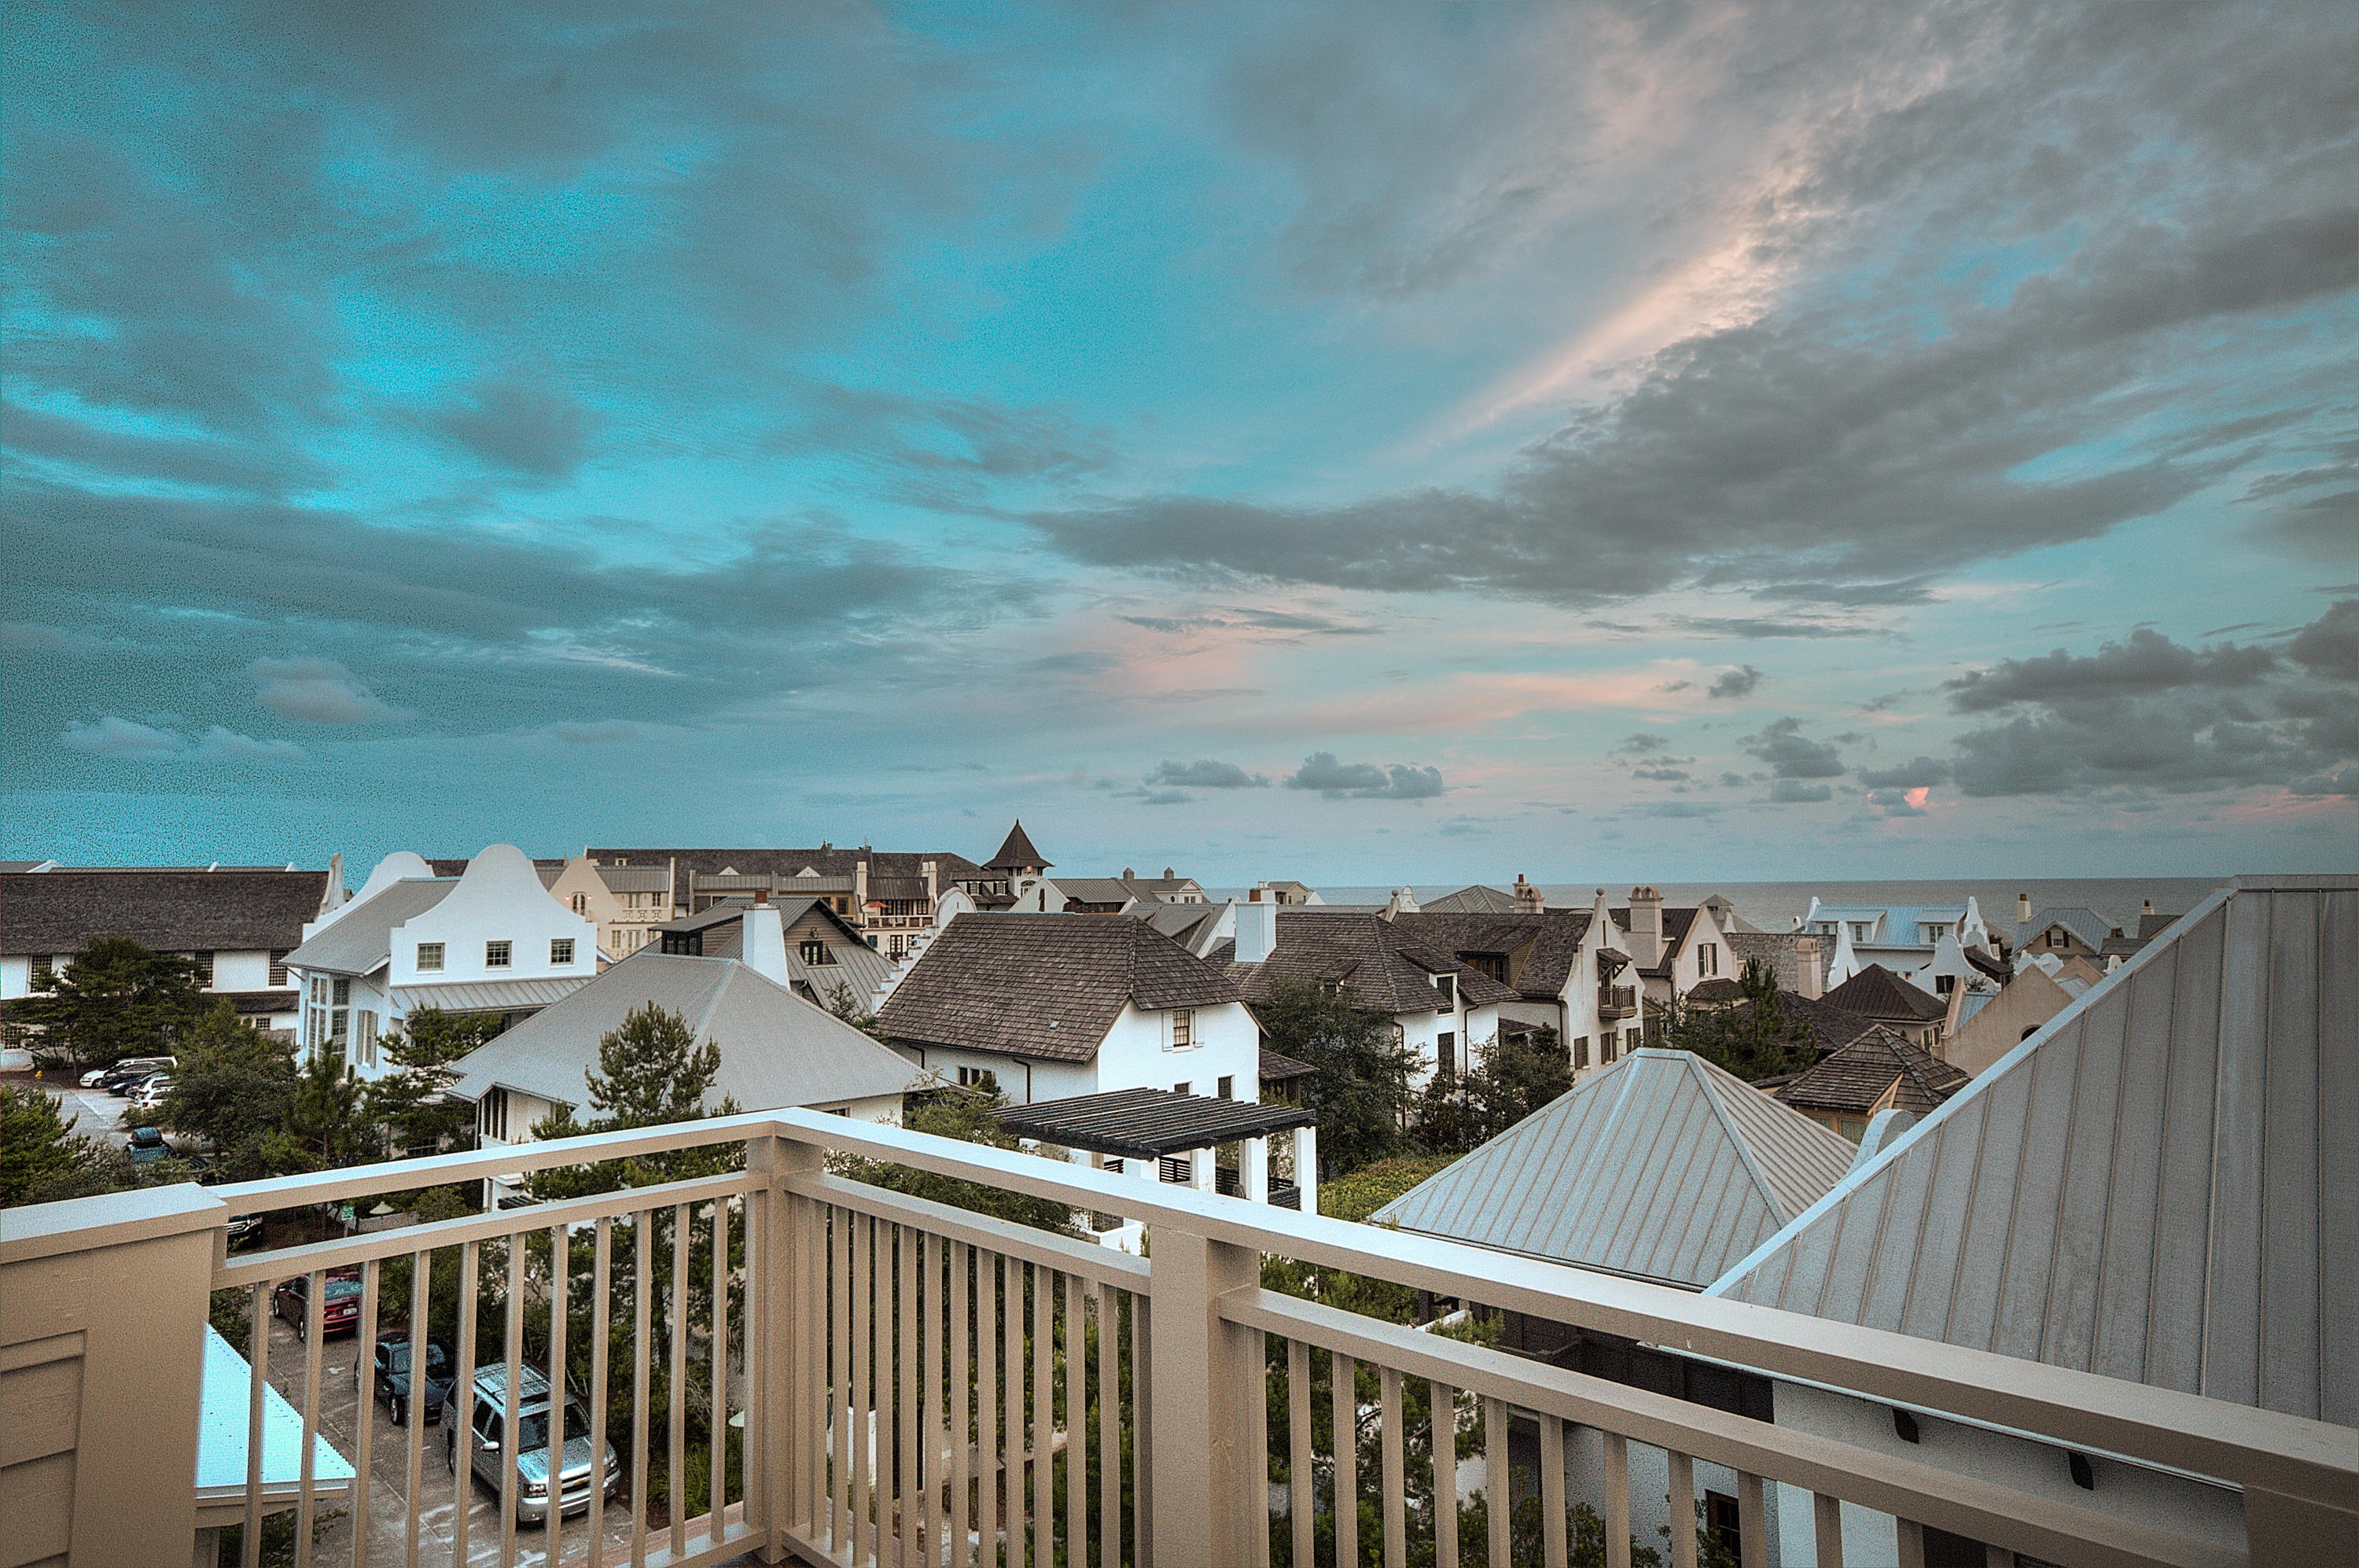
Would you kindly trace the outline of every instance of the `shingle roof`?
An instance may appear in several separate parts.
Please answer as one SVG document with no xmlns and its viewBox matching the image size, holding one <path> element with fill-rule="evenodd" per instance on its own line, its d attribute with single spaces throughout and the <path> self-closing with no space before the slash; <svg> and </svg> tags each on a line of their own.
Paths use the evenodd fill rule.
<svg viewBox="0 0 2359 1568">
<path fill-rule="evenodd" d="M 294 948 L 301 940 L 301 926 L 316 916 L 327 889 L 326 874 L 319 871 L 174 869 L 131 871 L 54 871 L 0 874 L 0 951 L 12 954 L 62 955 L 79 952 L 93 936 L 125 936 L 161 952 L 277 951 Z"/>
<path fill-rule="evenodd" d="M 622 1024 L 629 1012 L 651 1003 L 682 1016 L 700 1043 L 710 1039 L 721 1047 L 721 1068 L 704 1103 L 709 1110 L 727 1095 L 746 1110 L 832 1104 L 900 1094 L 918 1075 L 908 1062 L 888 1048 L 734 960 L 664 954 L 644 948 L 456 1062 L 456 1097 L 473 1101 L 496 1085 L 579 1106 L 587 1101 L 585 1073 L 597 1064 L 600 1037 Z"/>
<path fill-rule="evenodd" d="M 831 845 L 806 849 L 732 848 L 589 848 L 585 854 L 607 866 L 622 861 L 633 866 L 676 861 L 680 874 L 714 875 L 730 866 L 740 874 L 789 877 L 808 866 L 824 877 L 852 877 L 854 865 L 866 860 L 870 877 L 923 877 L 922 863 L 934 861 L 941 883 L 979 878 L 984 869 L 963 856 L 947 851 L 902 852 Z"/>
<path fill-rule="evenodd" d="M 1084 903 L 1120 906 L 1128 902 L 1136 896 L 1130 884 L 1118 877 L 1059 877 L 1052 879 L 1056 887 L 1071 900 Z"/>
<path fill-rule="evenodd" d="M 1636 1051 L 1375 1213 L 1375 1220 L 1507 1251 L 1691 1288 L 1707 1284 L 1819 1198 L 1844 1174 L 1854 1152 L 1847 1142 L 1691 1052 L 1647 1048 Z"/>
<path fill-rule="evenodd" d="M 1023 828 L 1019 819 L 1016 821 L 997 853 L 983 868 L 989 870 L 1011 870 L 1028 867 L 1046 867 L 1051 865 L 1032 844 Z"/>
<path fill-rule="evenodd" d="M 1669 975 L 1672 961 L 1680 951 L 1694 923 L 1698 911 L 1695 907 L 1675 908 L 1667 906 L 1661 909 L 1661 960 L 1655 965 L 1639 969 L 1639 974 L 1661 977 Z M 1625 907 L 1608 909 L 1611 920 L 1624 931 L 1631 931 L 1631 909 Z"/>
<path fill-rule="evenodd" d="M 777 899 L 783 931 L 789 930 L 816 909 L 834 931 L 825 945 L 834 963 L 814 966 L 803 961 L 799 942 L 788 942 L 784 957 L 790 982 L 810 986 L 810 996 L 824 1006 L 834 985 L 846 985 L 864 1007 L 876 994 L 890 972 L 891 964 L 821 898 L 803 897 Z M 743 917 L 751 901 L 733 898 L 714 906 L 701 914 L 666 922 L 657 929 L 669 932 L 701 932 L 702 957 L 743 958 Z"/>
<path fill-rule="evenodd" d="M 1449 1010 L 1449 998 L 1430 978 L 1443 972 L 1456 975 L 1460 992 L 1476 1006 L 1517 999 L 1518 992 L 1460 963 L 1448 950 L 1430 944 L 1378 914 L 1321 907 L 1280 907 L 1276 912 L 1276 943 L 1267 959 L 1256 964 L 1234 966 L 1246 1000 L 1265 999 L 1278 983 L 1334 984 L 1361 1006 L 1394 1015 Z"/>
<path fill-rule="evenodd" d="M 2359 878 L 2319 876 L 2239 878 L 1992 1067 L 1713 1287 L 1713 1293 L 2349 1426 L 2359 1422 L 2359 1300 L 2348 1287 L 2359 1266 Z"/>
<path fill-rule="evenodd" d="M 1799 1021 L 1808 1029 L 1817 1049 L 1823 1052 L 1837 1051 L 1871 1033 L 1880 1027 L 1876 1021 L 1821 999 L 1809 998 L 1796 992 L 1780 990 L 1777 998 L 1779 1007 L 1788 1018 Z"/>
<path fill-rule="evenodd" d="M 600 880 L 611 892 L 663 892 L 669 887 L 669 867 L 660 865 L 642 866 L 636 865 L 625 866 L 601 866 L 595 868 Z"/>
<path fill-rule="evenodd" d="M 891 1038 L 1050 1060 L 1090 1061 L 1126 1002 L 1146 1010 L 1216 1006 L 1243 999 L 1234 981 L 1145 922 L 1111 916 L 967 914 L 953 918 L 914 963 L 879 1011 L 880 1026 Z"/>
<path fill-rule="evenodd" d="M 1152 1159 L 1316 1124 L 1316 1113 L 1306 1107 L 1219 1099 L 1147 1087 L 1136 1087 L 1010 1108 L 997 1116 L 1002 1130 L 1019 1137 L 1124 1158 Z"/>
<path fill-rule="evenodd" d="M 1265 1083 L 1289 1081 L 1317 1072 L 1313 1065 L 1263 1047 L 1259 1053 L 1258 1077 Z"/>
<path fill-rule="evenodd" d="M 1869 1033 L 1833 1052 L 1779 1088 L 1776 1096 L 1788 1104 L 1839 1112 L 1863 1112 L 1877 1107 L 1886 1091 L 1899 1084 L 1892 1105 L 1920 1116 L 1930 1112 L 1970 1081 L 1967 1073 L 1879 1025 Z"/>
<path fill-rule="evenodd" d="M 1946 1017 L 1946 1007 L 1941 1000 L 1897 976 L 1881 965 L 1872 964 L 1824 995 L 1827 1003 L 1879 1021 L 1928 1022 Z"/>
<path fill-rule="evenodd" d="M 390 961 L 390 931 L 436 906 L 460 885 L 456 878 L 411 878 L 394 882 L 365 900 L 347 907 L 333 922 L 295 949 L 286 960 L 290 966 L 353 975 L 366 975 Z"/>
<path fill-rule="evenodd" d="M 1523 951 L 1524 956 L 1512 984 L 1516 994 L 1528 999 L 1553 999 L 1561 996 L 1574 968 L 1593 918 L 1588 910 L 1557 910 L 1536 913 L 1452 913 L 1427 908 L 1419 913 L 1396 916 L 1392 925 L 1424 944 L 1461 957 L 1471 954 L 1508 956 Z"/>
</svg>

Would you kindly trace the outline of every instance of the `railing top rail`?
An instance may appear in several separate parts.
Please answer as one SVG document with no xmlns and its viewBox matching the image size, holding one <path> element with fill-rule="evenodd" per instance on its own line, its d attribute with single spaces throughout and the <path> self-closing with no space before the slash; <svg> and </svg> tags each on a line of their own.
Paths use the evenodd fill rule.
<svg viewBox="0 0 2359 1568">
<path fill-rule="evenodd" d="M 815 1172 L 790 1174 L 784 1183 L 789 1192 L 885 1219 L 913 1225 L 942 1236 L 1144 1295 L 1152 1294 L 1151 1269 L 1147 1260 L 1091 1242 L 1056 1235 L 882 1187 Z"/>
</svg>

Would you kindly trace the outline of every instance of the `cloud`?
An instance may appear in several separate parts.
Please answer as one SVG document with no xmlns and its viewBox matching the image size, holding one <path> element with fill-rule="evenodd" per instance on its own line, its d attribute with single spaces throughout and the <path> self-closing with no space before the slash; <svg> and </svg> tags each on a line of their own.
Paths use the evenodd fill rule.
<svg viewBox="0 0 2359 1568">
<path fill-rule="evenodd" d="M 495 380 L 468 388 L 445 405 L 414 417 L 419 424 L 498 469 L 527 478 L 560 480 L 570 478 L 587 457 L 599 419 L 579 400 L 564 390 L 512 380 Z"/>
<path fill-rule="evenodd" d="M 1642 814 L 1649 817 L 1675 820 L 1699 819 L 1715 815 L 1723 809 L 1718 804 L 1703 802 L 1672 801 L 1655 801 L 1642 807 Z"/>
<path fill-rule="evenodd" d="M 2299 631 L 2287 651 L 2291 659 L 2320 679 L 2348 682 L 2359 681 L 2359 600 L 2338 600 L 2326 614 Z"/>
<path fill-rule="evenodd" d="M 1809 785 L 1791 778 L 1778 778 L 1772 782 L 1767 799 L 1770 802 L 1782 804 L 1822 802 L 1832 798 L 1832 787 L 1825 785 Z"/>
<path fill-rule="evenodd" d="M 2006 660 L 1989 670 L 1973 671 L 1943 684 L 1952 712 L 1987 712 L 2019 702 L 2060 702 L 2135 696 L 2189 687 L 2230 688 L 2254 686 L 2278 665 L 2277 656 L 2266 648 L 2223 644 L 2199 651 L 2182 647 L 2149 628 L 2138 628 L 2121 643 L 2105 643 L 2094 656 L 2075 658 L 2060 648 L 2039 659 Z"/>
<path fill-rule="evenodd" d="M 377 699 L 340 664 L 329 660 L 266 658 L 255 660 L 247 669 L 258 682 L 256 701 L 283 716 L 310 724 L 353 724 L 396 721 L 412 716 L 406 711 L 393 707 Z"/>
<path fill-rule="evenodd" d="M 1636 755 L 1644 755 L 1662 750 L 1669 745 L 1669 737 L 1658 734 L 1639 732 L 1627 736 L 1614 747 L 1614 751 Z"/>
<path fill-rule="evenodd" d="M 1189 787 L 1222 789 L 1267 787 L 1270 781 L 1265 775 L 1246 773 L 1239 765 L 1210 759 L 1201 759 L 1192 763 L 1166 760 L 1144 779 L 1147 786 Z"/>
<path fill-rule="evenodd" d="M 1686 772 L 1676 768 L 1639 768 L 1632 770 L 1632 778 L 1658 781 L 1687 781 L 1690 776 Z"/>
<path fill-rule="evenodd" d="M 174 754 L 186 750 L 186 738 L 176 733 L 109 715 L 93 724 L 77 722 L 71 724 L 60 741 L 65 747 L 91 755 L 113 757 L 144 757 Z"/>
<path fill-rule="evenodd" d="M 210 726 L 196 746 L 198 754 L 204 757 L 275 761 L 302 760 L 307 755 L 300 746 L 285 739 L 259 739 L 231 731 L 222 725 Z"/>
<path fill-rule="evenodd" d="M 1920 817 L 1931 814 L 1923 807 L 1924 791 L 1920 789 L 1875 789 L 1867 796 L 1867 804 L 1881 811 L 1886 818 Z"/>
<path fill-rule="evenodd" d="M 1832 744 L 1810 740 L 1799 734 L 1799 721 L 1789 715 L 1772 723 L 1760 733 L 1742 738 L 1741 746 L 1770 768 L 1773 776 L 1781 780 L 1832 778 L 1845 770 Z"/>
<path fill-rule="evenodd" d="M 1441 775 L 1437 768 L 1394 765 L 1387 768 L 1367 762 L 1342 764 L 1333 753 L 1318 752 L 1308 757 L 1299 770 L 1281 780 L 1287 789 L 1317 790 L 1328 799 L 1391 799 L 1410 800 L 1434 798 L 1445 792 Z"/>
<path fill-rule="evenodd" d="M 1724 672 L 1712 682 L 1707 693 L 1710 698 L 1741 699 L 1751 694 L 1763 679 L 1761 671 L 1749 665 L 1744 665 Z"/>
<path fill-rule="evenodd" d="M 1178 790 L 1158 790 L 1145 793 L 1140 797 L 1144 804 L 1154 806 L 1190 803 L 1194 798 Z"/>
<path fill-rule="evenodd" d="M 1884 768 L 1860 768 L 1858 774 L 1861 783 L 1873 790 L 1908 790 L 1944 782 L 1950 778 L 1951 770 L 1947 763 L 1920 755 L 1910 761 Z"/>
</svg>

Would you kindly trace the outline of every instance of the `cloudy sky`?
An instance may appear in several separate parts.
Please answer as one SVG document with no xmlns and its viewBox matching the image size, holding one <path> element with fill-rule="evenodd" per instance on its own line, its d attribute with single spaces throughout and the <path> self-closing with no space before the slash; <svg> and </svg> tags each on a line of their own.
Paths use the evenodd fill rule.
<svg viewBox="0 0 2359 1568">
<path fill-rule="evenodd" d="M 216 5 L 16 6 L 6 44 L 5 854 L 91 861 L 371 859 L 390 847 L 851 842 L 988 854 L 1014 814 L 1070 869 L 1180 863 L 1210 881 L 2184 874 L 2353 865 L 2359 698 L 2358 14 L 2346 5 Z"/>
</svg>

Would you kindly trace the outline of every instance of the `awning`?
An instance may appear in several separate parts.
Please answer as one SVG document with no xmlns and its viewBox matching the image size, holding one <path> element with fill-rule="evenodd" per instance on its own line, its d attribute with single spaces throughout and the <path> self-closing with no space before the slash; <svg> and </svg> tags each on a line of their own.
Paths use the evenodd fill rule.
<svg viewBox="0 0 2359 1568">
<path fill-rule="evenodd" d="M 585 976 L 406 985 L 394 988 L 391 997 L 408 1014 L 431 1007 L 447 1012 L 502 1012 L 541 1008 L 562 999 L 592 978 Z"/>
<path fill-rule="evenodd" d="M 197 1525 L 201 1528 L 234 1523 L 245 1518 L 251 1364 L 211 1325 L 206 1326 L 201 1416 L 196 1471 Z M 266 1514 L 297 1507 L 302 1452 L 302 1421 L 299 1412 L 266 1380 L 261 1432 L 262 1508 Z M 314 1498 L 321 1501 L 339 1500 L 349 1492 L 355 1473 L 353 1465 L 315 1431 L 313 1441 Z"/>
<path fill-rule="evenodd" d="M 1307 1107 L 1218 1099 L 1149 1088 L 1136 1088 L 1013 1107 L 998 1114 L 1001 1128 L 1017 1137 L 1128 1159 L 1158 1158 L 1316 1124 L 1317 1115 Z"/>
</svg>

